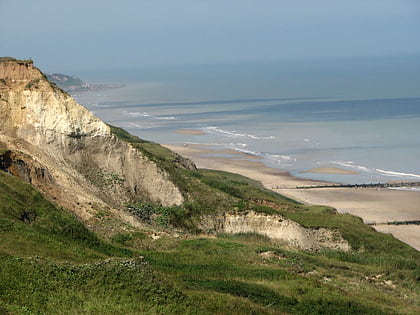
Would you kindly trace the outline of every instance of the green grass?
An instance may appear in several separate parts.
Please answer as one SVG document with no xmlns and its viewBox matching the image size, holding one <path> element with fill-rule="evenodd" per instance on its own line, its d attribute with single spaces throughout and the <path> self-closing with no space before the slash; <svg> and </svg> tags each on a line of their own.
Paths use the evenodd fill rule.
<svg viewBox="0 0 420 315">
<path fill-rule="evenodd" d="M 26 314 L 153 314 L 183 313 L 191 314 L 188 298 L 182 293 L 161 277 L 157 277 L 144 261 L 140 259 L 107 261 L 94 264 L 80 265 L 57 264 L 48 260 L 15 258 L 10 256 L 0 255 L 0 300 L 4 307 L 17 313 Z"/>
<path fill-rule="evenodd" d="M 76 218 L 46 200 L 29 185 L 0 171 L 0 216 L 1 220 L 0 279 L 0 310 L 14 314 L 193 314 L 413 314 L 419 311 L 419 253 L 388 236 L 377 233 L 353 216 L 335 214 L 330 208 L 310 207 L 292 202 L 286 207 L 288 200 L 278 196 L 278 205 L 271 210 L 293 217 L 307 226 L 328 226 L 350 231 L 354 229 L 358 239 L 369 239 L 360 246 L 371 247 L 347 253 L 333 250 L 312 253 L 289 248 L 256 234 L 222 235 L 215 239 L 194 237 L 188 239 L 166 236 L 154 241 L 143 231 L 116 234 L 111 239 L 113 246 L 101 240 L 83 227 Z M 274 253 L 273 257 L 264 257 L 259 254 L 268 251 Z M 384 280 L 391 281 L 396 287 L 384 285 Z M 389 252 L 386 246 L 391 246 L 396 252 Z M 252 205 L 252 194 L 247 202 Z M 265 192 L 257 192 L 260 198 Z M 386 245 L 380 245 L 386 239 Z"/>
<path fill-rule="evenodd" d="M 162 274 L 171 277 L 180 290 L 198 293 L 205 291 L 209 296 L 215 292 L 248 301 L 263 308 L 269 307 L 273 312 L 296 314 L 387 314 L 400 313 L 415 314 L 415 310 L 419 308 L 418 288 L 402 286 L 395 290 L 387 290 L 379 283 L 367 282 L 364 277 L 386 272 L 378 266 L 343 261 L 326 253 L 311 253 L 284 249 L 263 239 L 245 238 L 239 239 L 235 236 L 225 236 L 224 239 L 197 239 L 180 241 L 169 250 L 154 249 L 143 253 L 153 267 Z M 257 254 L 268 250 L 275 251 L 280 258 L 265 259 Z M 410 299 L 400 299 L 401 292 L 410 295 Z M 416 280 L 415 274 L 411 274 L 411 280 L 405 279 L 406 284 Z M 384 277 L 388 280 L 392 278 L 389 273 Z M 316 274 L 308 275 L 315 270 Z"/>
<path fill-rule="evenodd" d="M 186 200 L 182 208 L 177 211 L 172 212 L 170 220 L 174 226 L 181 227 L 193 231 L 197 231 L 197 222 L 203 214 L 211 214 L 222 213 L 228 210 L 233 210 L 238 207 L 240 199 L 233 195 L 222 191 L 209 185 L 202 181 L 203 175 L 192 166 L 191 162 L 159 144 L 143 140 L 130 134 L 121 128 L 110 126 L 112 133 L 121 139 L 130 143 L 138 150 L 155 163 L 168 174 L 170 179 L 180 190 Z"/>
<path fill-rule="evenodd" d="M 39 255 L 56 259 L 60 261 L 88 261 L 94 259 L 98 259 L 109 256 L 126 256 L 131 255 L 130 251 L 111 246 L 86 229 L 75 216 L 51 203 L 30 185 L 5 173 L 0 171 L 0 253 L 17 255 L 24 257 Z"/>
<path fill-rule="evenodd" d="M 355 216 L 339 214 L 330 207 L 304 205 L 265 189 L 261 184 L 242 176 L 223 172 L 189 168 L 179 156 L 156 144 L 139 139 L 116 127 L 111 127 L 120 138 L 131 143 L 176 179 L 186 199 L 185 203 L 178 207 L 164 207 L 146 202 L 135 205 L 132 212 L 150 226 L 144 229 L 117 230 L 107 242 L 85 228 L 76 217 L 47 200 L 31 186 L 5 173 L 0 171 L 0 313 L 23 314 L 356 314 L 418 314 L 420 310 L 420 253 L 390 236 L 378 233 Z M 325 227 L 338 230 L 353 248 L 350 252 L 328 250 L 309 252 L 296 249 L 254 233 L 233 235 L 221 234 L 213 238 L 189 234 L 185 231 L 199 232 L 196 226 L 200 216 L 247 210 L 282 215 L 305 226 L 314 228 Z M 154 224 L 162 237 L 154 240 L 150 237 Z"/>
<path fill-rule="evenodd" d="M 200 179 L 205 183 L 213 187 L 236 197 L 247 200 L 262 200 L 274 202 L 287 205 L 294 204 L 300 204 L 296 201 L 264 188 L 262 184 L 259 182 L 240 175 L 221 171 L 203 169 L 199 170 L 201 176 Z"/>
</svg>

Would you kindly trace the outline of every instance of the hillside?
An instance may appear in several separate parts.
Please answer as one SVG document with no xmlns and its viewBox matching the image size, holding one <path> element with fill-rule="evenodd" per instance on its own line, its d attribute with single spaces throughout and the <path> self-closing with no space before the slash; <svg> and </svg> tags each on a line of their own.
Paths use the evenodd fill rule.
<svg viewBox="0 0 420 315">
<path fill-rule="evenodd" d="M 121 84 L 94 84 L 83 81 L 80 78 L 60 73 L 47 73 L 46 75 L 47 79 L 54 83 L 65 91 L 69 93 L 75 93 L 95 90 L 95 91 L 99 90 L 103 90 L 115 88 L 120 88 L 124 86 Z"/>
<path fill-rule="evenodd" d="M 71 92 L 86 89 L 88 88 L 88 84 L 77 77 L 66 75 L 59 73 L 50 73 L 46 74 L 47 79 L 61 87 L 64 91 Z"/>
<path fill-rule="evenodd" d="M 260 183 L 238 175 L 217 171 L 197 169 L 192 162 L 157 144 L 140 139 L 119 128 L 105 124 L 45 77 L 31 62 L 2 57 L 0 64 L 0 222 L 0 313 L 10 314 L 417 314 L 420 310 L 419 287 L 420 253 L 390 236 L 376 232 L 356 217 L 338 214 L 333 208 L 304 205 L 263 188 Z"/>
</svg>

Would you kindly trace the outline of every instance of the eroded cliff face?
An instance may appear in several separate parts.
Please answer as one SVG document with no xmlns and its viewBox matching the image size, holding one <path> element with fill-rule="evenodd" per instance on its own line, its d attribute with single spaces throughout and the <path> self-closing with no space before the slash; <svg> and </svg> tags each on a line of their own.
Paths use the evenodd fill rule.
<svg viewBox="0 0 420 315">
<path fill-rule="evenodd" d="M 287 219 L 279 215 L 271 215 L 249 211 L 250 212 L 237 213 L 231 214 L 227 213 L 222 216 L 216 217 L 207 217 L 203 218 L 201 228 L 207 232 L 236 234 L 243 233 L 254 233 L 267 236 L 271 239 L 286 242 L 292 246 L 314 251 L 322 249 L 337 249 L 347 251 L 351 249 L 347 241 L 343 238 L 339 232 L 323 228 L 313 229 L 315 228 L 306 228 L 295 222 Z"/>
<path fill-rule="evenodd" d="M 105 206 L 120 207 L 128 202 L 141 199 L 168 205 L 181 204 L 184 200 L 180 191 L 165 172 L 130 144 L 113 135 L 109 127 L 85 108 L 77 103 L 66 93 L 48 81 L 40 71 L 30 63 L 13 60 L 0 60 L 0 146 L 13 152 L 12 156 L 26 156 L 27 171 L 22 173 L 30 175 L 34 165 L 48 173 L 49 182 L 42 183 L 42 180 L 35 180 L 33 184 L 82 217 L 88 217 L 94 215 L 91 209 Z M 16 167 L 16 162 L 9 164 Z M 15 172 L 10 168 L 10 173 Z"/>
</svg>

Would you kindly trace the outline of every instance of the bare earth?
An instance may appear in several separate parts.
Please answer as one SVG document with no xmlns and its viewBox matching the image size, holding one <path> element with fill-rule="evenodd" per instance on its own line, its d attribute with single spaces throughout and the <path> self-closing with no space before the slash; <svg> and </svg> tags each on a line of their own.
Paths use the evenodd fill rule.
<svg viewBox="0 0 420 315">
<path fill-rule="evenodd" d="M 170 149 L 194 161 L 199 168 L 222 170 L 240 174 L 259 181 L 267 188 L 305 203 L 332 206 L 342 213 L 349 213 L 360 217 L 367 223 L 376 223 L 375 227 L 379 232 L 392 233 L 395 237 L 420 251 L 420 225 L 405 225 L 401 226 L 387 225 L 387 221 L 403 221 L 420 220 L 420 191 L 409 191 L 369 188 L 358 189 L 352 188 L 330 188 L 296 189 L 296 186 L 307 186 L 323 184 L 320 182 L 293 177 L 288 172 L 268 167 L 258 157 L 232 150 L 224 150 L 220 151 L 211 146 L 191 145 L 178 146 L 170 145 L 164 145 Z M 336 168 L 320 169 L 315 171 L 334 172 L 341 174 L 346 174 L 346 170 Z"/>
</svg>

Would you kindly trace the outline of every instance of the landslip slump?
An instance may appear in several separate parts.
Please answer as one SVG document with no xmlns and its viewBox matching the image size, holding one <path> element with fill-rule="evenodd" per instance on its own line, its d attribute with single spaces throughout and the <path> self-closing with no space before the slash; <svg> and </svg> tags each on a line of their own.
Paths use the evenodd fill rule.
<svg viewBox="0 0 420 315">
<path fill-rule="evenodd" d="M 341 234 L 337 231 L 330 230 L 325 228 L 306 228 L 295 222 L 287 219 L 279 215 L 271 215 L 250 211 L 248 212 L 231 214 L 227 213 L 222 216 L 216 217 L 202 217 L 201 228 L 206 232 L 235 234 L 244 233 L 254 233 L 266 236 L 274 240 L 286 241 L 289 245 L 302 248 L 302 249 L 316 251 L 322 249 L 336 249 L 346 251 L 350 250 L 351 248 L 347 241 L 342 238 Z"/>
<path fill-rule="evenodd" d="M 0 139 L 10 149 L 28 154 L 47 169 L 54 179 L 54 183 L 62 190 L 61 198 L 69 198 L 65 192 L 77 192 L 70 197 L 77 199 L 76 203 L 104 202 L 113 206 L 122 206 L 125 202 L 137 199 L 146 199 L 166 205 L 180 204 L 184 201 L 180 190 L 169 180 L 169 176 L 154 163 L 128 143 L 111 134 L 110 128 L 85 108 L 77 103 L 66 93 L 48 81 L 45 77 L 31 62 L 19 61 L 9 58 L 0 58 Z"/>
</svg>

